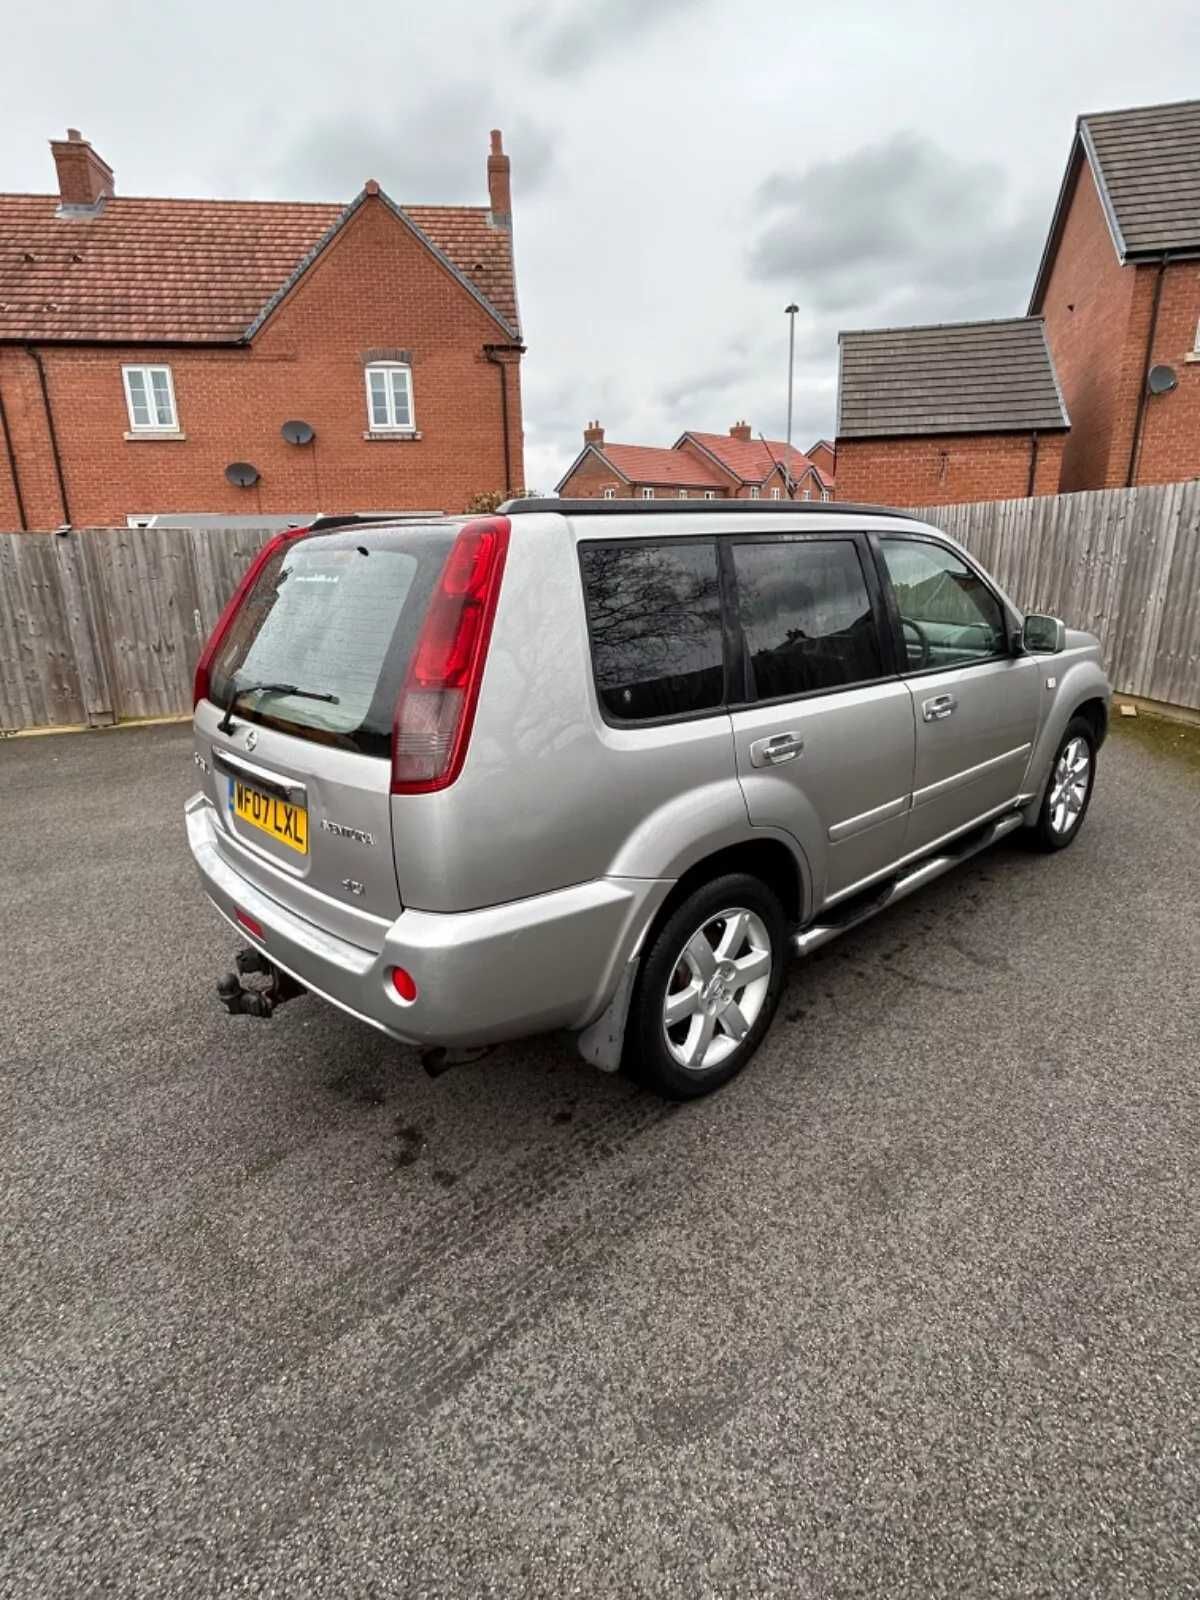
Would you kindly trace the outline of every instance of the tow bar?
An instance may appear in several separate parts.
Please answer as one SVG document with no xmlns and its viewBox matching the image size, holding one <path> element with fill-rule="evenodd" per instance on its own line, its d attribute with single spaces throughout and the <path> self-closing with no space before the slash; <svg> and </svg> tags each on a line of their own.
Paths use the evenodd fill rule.
<svg viewBox="0 0 1200 1600">
<path fill-rule="evenodd" d="M 217 982 L 218 999 L 232 1015 L 241 1014 L 264 1018 L 270 1018 L 278 1006 L 307 992 L 303 985 L 275 966 L 258 950 L 248 947 L 238 951 L 235 957 L 236 973 L 229 973 Z M 265 975 L 271 980 L 265 988 L 251 988 L 243 985 L 241 977 L 254 974 Z"/>
</svg>

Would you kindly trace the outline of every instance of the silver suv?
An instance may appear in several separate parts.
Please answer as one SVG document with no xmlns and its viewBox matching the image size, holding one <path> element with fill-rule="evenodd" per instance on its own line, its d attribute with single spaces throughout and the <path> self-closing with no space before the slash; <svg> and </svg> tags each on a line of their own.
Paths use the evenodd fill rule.
<svg viewBox="0 0 1200 1600">
<path fill-rule="evenodd" d="M 530 499 L 483 519 L 328 519 L 264 545 L 205 648 L 196 677 L 195 760 L 203 785 L 187 806 L 188 838 L 208 896 L 247 944 L 219 991 L 228 1009 L 262 1016 L 306 988 L 400 1041 L 421 1047 L 431 1071 L 467 1047 L 559 1029 L 599 1068 L 625 1068 L 664 1094 L 685 1099 L 717 1088 L 747 1064 L 772 1020 L 790 956 L 807 953 L 1018 827 L 1048 851 L 1071 843 L 1087 811 L 1111 696 L 1095 639 L 1046 616 L 1022 615 L 962 548 L 933 528 L 900 513 L 846 505 L 574 502 Z"/>
</svg>

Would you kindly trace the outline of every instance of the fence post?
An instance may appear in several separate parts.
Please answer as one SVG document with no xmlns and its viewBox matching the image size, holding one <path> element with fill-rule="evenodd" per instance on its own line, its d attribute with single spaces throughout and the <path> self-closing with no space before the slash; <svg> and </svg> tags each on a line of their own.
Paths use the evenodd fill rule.
<svg viewBox="0 0 1200 1600">
<path fill-rule="evenodd" d="M 90 601 L 83 570 L 83 553 L 79 534 L 73 531 L 67 534 L 53 536 L 61 581 L 68 634 L 79 677 L 81 696 L 89 725 L 94 727 L 112 725 L 116 721 L 111 684 L 104 655 L 96 630 L 96 615 Z"/>
</svg>

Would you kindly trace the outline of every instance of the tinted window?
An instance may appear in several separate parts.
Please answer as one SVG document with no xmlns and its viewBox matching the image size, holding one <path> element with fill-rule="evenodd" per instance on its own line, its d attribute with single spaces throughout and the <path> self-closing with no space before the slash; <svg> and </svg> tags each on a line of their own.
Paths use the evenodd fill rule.
<svg viewBox="0 0 1200 1600">
<path fill-rule="evenodd" d="M 602 705 L 609 714 L 622 719 L 639 720 L 706 711 L 721 704 L 724 697 L 722 633 L 716 548 L 711 544 L 652 544 L 639 542 L 626 545 L 584 545 L 580 550 L 596 684 Z"/>
<path fill-rule="evenodd" d="M 879 642 L 860 559 L 855 545 L 849 541 L 775 541 L 733 545 L 739 613 L 750 660 L 752 698 L 769 699 L 875 679 L 882 674 Z"/>
<path fill-rule="evenodd" d="M 418 631 L 456 530 L 452 528 L 414 528 L 398 531 L 357 529 L 303 538 L 283 547 L 266 565 L 217 652 L 210 679 L 210 698 L 223 706 L 234 689 L 260 682 L 286 683 L 316 693 L 337 695 L 335 704 L 295 696 L 246 692 L 236 705 L 239 718 L 273 724 L 291 734 L 380 756 L 389 754 L 393 713 Z"/>
<path fill-rule="evenodd" d="M 883 539 L 880 546 L 896 597 L 908 664 L 913 668 L 955 665 L 1007 653 L 1006 635 L 1001 607 L 981 579 L 960 559 L 941 546 L 915 541 Z"/>
</svg>

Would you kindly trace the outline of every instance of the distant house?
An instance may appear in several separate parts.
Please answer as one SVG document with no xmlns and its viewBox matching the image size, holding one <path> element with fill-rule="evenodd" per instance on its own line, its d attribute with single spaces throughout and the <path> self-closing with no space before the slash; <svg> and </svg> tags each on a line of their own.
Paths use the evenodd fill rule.
<svg viewBox="0 0 1200 1600">
<path fill-rule="evenodd" d="M 348 205 L 118 196 L 110 167 L 76 130 L 50 144 L 59 180 L 56 194 L 0 194 L 0 530 L 133 522 L 166 513 L 281 514 L 319 510 L 464 509 L 473 494 L 523 485 L 519 326 L 513 259 L 509 160 L 495 131 L 487 161 L 488 205 L 400 207 L 371 180 Z"/>
<path fill-rule="evenodd" d="M 1073 426 L 1064 455 L 1061 488 L 1067 490 L 1177 481 L 1200 476 L 1200 140 L 1200 100 L 1080 116 L 1030 305 L 1030 313 L 1042 316 Z"/>
<path fill-rule="evenodd" d="M 584 447 L 556 487 L 563 496 L 588 498 L 685 499 L 831 499 L 834 481 L 816 468 L 807 455 L 782 441 L 754 439 L 749 423 L 737 422 L 726 435 L 687 431 L 670 448 L 608 443 L 599 422 L 592 422 L 583 430 Z"/>
<path fill-rule="evenodd" d="M 836 450 L 838 499 L 916 506 L 1056 493 L 1070 424 L 1040 318 L 1016 319 L 840 333 L 839 338 L 839 394 Z"/>
</svg>

